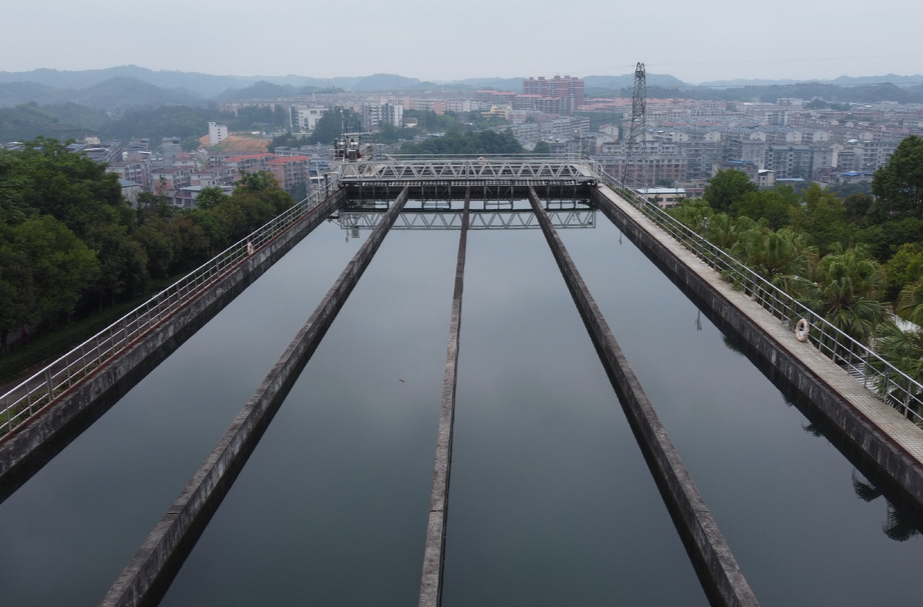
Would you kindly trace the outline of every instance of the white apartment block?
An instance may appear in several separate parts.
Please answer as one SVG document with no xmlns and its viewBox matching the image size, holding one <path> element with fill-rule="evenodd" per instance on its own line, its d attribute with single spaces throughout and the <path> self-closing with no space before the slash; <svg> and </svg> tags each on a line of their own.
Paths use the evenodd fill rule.
<svg viewBox="0 0 923 607">
<path fill-rule="evenodd" d="M 215 146 L 228 137 L 228 130 L 226 125 L 219 125 L 213 122 L 209 122 L 208 125 L 210 146 Z"/>
<path fill-rule="evenodd" d="M 326 113 L 327 108 L 315 106 L 293 105 L 291 108 L 291 118 L 290 123 L 293 130 L 297 132 L 306 132 L 313 131 L 316 127 L 317 121 Z"/>
</svg>

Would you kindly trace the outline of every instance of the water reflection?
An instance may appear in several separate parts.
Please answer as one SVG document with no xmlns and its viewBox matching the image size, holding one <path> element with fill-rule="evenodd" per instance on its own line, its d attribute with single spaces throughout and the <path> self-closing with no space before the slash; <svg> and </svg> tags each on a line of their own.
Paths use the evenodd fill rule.
<svg viewBox="0 0 923 607">
<path fill-rule="evenodd" d="M 887 537 L 898 542 L 904 542 L 920 535 L 923 528 L 923 521 L 911 511 L 897 506 L 885 497 L 887 508 L 887 517 L 882 526 L 882 530 Z M 852 477 L 853 489 L 858 498 L 866 502 L 871 502 L 883 496 L 884 492 L 865 479 L 860 477 L 855 470 Z"/>
</svg>

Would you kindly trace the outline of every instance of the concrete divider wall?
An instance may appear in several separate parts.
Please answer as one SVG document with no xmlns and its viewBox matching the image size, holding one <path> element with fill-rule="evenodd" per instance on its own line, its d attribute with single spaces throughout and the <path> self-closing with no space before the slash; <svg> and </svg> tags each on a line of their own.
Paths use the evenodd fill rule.
<svg viewBox="0 0 923 607">
<path fill-rule="evenodd" d="M 923 506 L 923 466 L 895 441 L 858 410 L 833 386 L 791 354 L 786 348 L 743 313 L 694 269 L 668 249 L 655 235 L 611 201 L 606 194 L 597 189 L 592 192 L 592 199 L 603 213 L 688 296 L 694 297 L 696 305 L 704 305 L 708 310 L 708 315 L 722 332 L 734 334 L 751 348 L 775 373 L 767 373 L 767 367 L 757 365 L 772 381 L 783 379 L 802 395 L 843 434 L 845 439 L 879 467 L 881 473 L 891 479 L 919 506 Z"/>
<path fill-rule="evenodd" d="M 654 478 L 691 557 L 711 603 L 725 607 L 756 607 L 758 603 L 729 548 L 639 382 L 544 210 L 534 191 L 530 195 L 530 200 L 551 250 L 614 388 Z"/>
<path fill-rule="evenodd" d="M 13 430 L 0 445 L 0 502 L 9 496 L 119 400 L 125 394 L 202 327 L 347 200 L 345 191 L 341 190 L 327 198 L 286 231 L 277 236 L 229 271 L 209 289 L 193 298 L 188 303 L 159 323 L 153 330 L 137 339 L 118 355 L 43 408 L 36 415 Z"/>
<path fill-rule="evenodd" d="M 135 555 L 101 602 L 99 607 L 132 607 L 157 604 L 165 593 L 180 567 L 228 491 L 277 411 L 371 260 L 407 200 L 406 187 L 391 206 L 382 221 L 363 244 L 244 407 L 225 434 Z"/>
</svg>

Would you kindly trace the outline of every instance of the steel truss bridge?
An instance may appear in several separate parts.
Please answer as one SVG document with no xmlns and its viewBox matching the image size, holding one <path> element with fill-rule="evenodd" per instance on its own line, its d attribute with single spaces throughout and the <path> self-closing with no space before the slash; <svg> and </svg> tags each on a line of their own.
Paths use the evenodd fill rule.
<svg viewBox="0 0 923 607">
<path fill-rule="evenodd" d="M 460 158 L 443 158 L 436 156 L 396 158 L 364 163 L 344 163 L 331 167 L 339 186 L 348 188 L 350 200 L 393 198 L 405 187 L 409 188 L 409 198 L 423 200 L 458 200 L 468 194 L 471 200 L 523 200 L 527 198 L 529 188 L 533 188 L 546 200 L 554 198 L 578 200 L 587 198 L 589 190 L 597 184 L 599 172 L 598 164 L 588 159 L 565 159 L 513 156 Z"/>
<path fill-rule="evenodd" d="M 541 229 L 535 214 L 530 210 L 513 209 L 505 210 L 481 209 L 483 210 L 469 210 L 468 230 L 508 230 Z M 391 229 L 396 230 L 462 230 L 462 210 L 449 208 L 415 209 L 406 210 L 399 215 Z M 596 210 L 586 207 L 563 210 L 548 210 L 547 213 L 552 224 L 556 229 L 584 229 L 596 227 Z M 342 210 L 333 220 L 345 230 L 372 229 L 379 226 L 387 209 L 369 208 Z"/>
</svg>

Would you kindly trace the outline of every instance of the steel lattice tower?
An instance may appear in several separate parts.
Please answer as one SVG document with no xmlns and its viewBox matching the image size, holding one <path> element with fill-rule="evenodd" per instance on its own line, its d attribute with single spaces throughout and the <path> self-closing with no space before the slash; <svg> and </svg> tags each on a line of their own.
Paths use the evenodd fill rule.
<svg viewBox="0 0 923 607">
<path fill-rule="evenodd" d="M 633 91 L 632 106 L 632 113 L 628 141 L 628 148 L 624 174 L 622 180 L 625 185 L 637 188 L 646 187 L 646 180 L 647 158 L 645 141 L 646 135 L 646 74 L 644 64 L 639 62 L 636 66 Z"/>
</svg>

